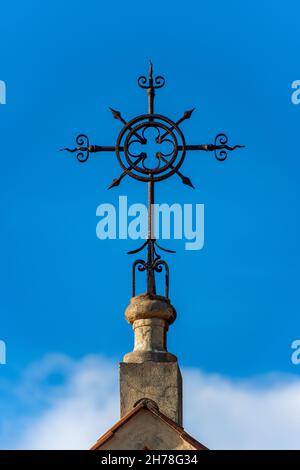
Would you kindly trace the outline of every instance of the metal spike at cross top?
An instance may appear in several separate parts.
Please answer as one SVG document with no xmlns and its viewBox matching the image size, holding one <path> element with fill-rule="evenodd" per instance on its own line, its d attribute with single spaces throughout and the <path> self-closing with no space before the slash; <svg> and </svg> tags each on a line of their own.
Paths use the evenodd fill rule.
<svg viewBox="0 0 300 470">
<path fill-rule="evenodd" d="M 175 252 L 161 247 L 157 242 L 154 235 L 154 225 L 152 209 L 154 202 L 154 187 L 155 183 L 166 179 L 175 174 L 181 179 L 182 183 L 194 188 L 190 179 L 182 174 L 180 170 L 185 158 L 187 151 L 213 151 L 217 160 L 224 161 L 227 157 L 227 152 L 245 146 L 237 145 L 232 147 L 227 144 L 228 140 L 227 136 L 222 133 L 216 136 L 213 144 L 206 144 L 192 145 L 186 144 L 184 136 L 179 126 L 184 121 L 190 118 L 195 108 L 184 112 L 180 119 L 175 122 L 167 117 L 154 112 L 154 104 L 155 90 L 164 87 L 165 79 L 161 76 L 153 77 L 153 69 L 150 61 L 148 78 L 144 76 L 138 77 L 138 85 L 142 88 L 147 90 L 148 98 L 148 113 L 136 117 L 129 121 L 125 120 L 119 111 L 110 108 L 113 116 L 123 124 L 115 145 L 109 146 L 90 145 L 88 136 L 81 134 L 76 138 L 77 147 L 73 149 L 66 148 L 61 150 L 77 153 L 77 160 L 82 163 L 87 161 L 91 153 L 104 152 L 115 152 L 119 163 L 123 171 L 120 176 L 114 179 L 108 189 L 118 186 L 124 177 L 128 176 L 140 181 L 148 183 L 148 237 L 141 247 L 127 253 L 135 254 L 147 247 L 147 260 L 138 259 L 132 265 L 132 295 L 135 296 L 135 278 L 136 270 L 147 273 L 147 294 L 156 296 L 156 285 L 155 274 L 165 269 L 165 297 L 168 298 L 169 286 L 169 269 L 167 264 L 157 252 L 158 249 L 171 253 Z M 155 134 L 151 136 L 159 150 L 154 153 L 149 152 L 149 134 L 152 130 Z"/>
</svg>

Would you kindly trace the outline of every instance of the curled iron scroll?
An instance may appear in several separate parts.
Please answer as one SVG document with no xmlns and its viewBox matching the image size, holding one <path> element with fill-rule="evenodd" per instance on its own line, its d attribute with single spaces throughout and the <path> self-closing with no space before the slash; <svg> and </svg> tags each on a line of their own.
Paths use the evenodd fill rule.
<svg viewBox="0 0 300 470">
<path fill-rule="evenodd" d="M 153 88 L 157 89 L 162 88 L 165 84 L 165 79 L 164 77 L 160 75 L 155 77 L 152 82 L 152 84 L 146 76 L 142 75 L 143 76 L 138 77 L 137 83 L 138 81 L 138 86 L 144 89 Z"/>
<path fill-rule="evenodd" d="M 79 147 L 77 148 L 78 152 L 76 156 L 77 160 L 81 163 L 83 163 L 87 161 L 89 157 L 90 152 L 89 149 L 90 145 L 89 144 L 89 140 L 88 136 L 84 134 L 81 134 L 77 136 L 76 141 Z"/>
<path fill-rule="evenodd" d="M 214 145 L 218 147 L 219 146 L 227 145 L 228 141 L 228 137 L 223 133 L 219 133 L 215 138 Z M 214 150 L 215 158 L 219 161 L 223 161 L 227 158 L 228 154 L 227 153 L 226 148 L 217 148 Z"/>
</svg>

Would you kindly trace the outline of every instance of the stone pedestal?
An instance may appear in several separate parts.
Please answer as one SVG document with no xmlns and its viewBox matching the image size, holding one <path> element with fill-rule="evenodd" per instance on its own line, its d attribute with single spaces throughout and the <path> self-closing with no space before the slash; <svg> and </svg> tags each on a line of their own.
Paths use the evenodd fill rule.
<svg viewBox="0 0 300 470">
<path fill-rule="evenodd" d="M 123 363 L 120 364 L 120 407 L 121 417 L 133 408 L 137 401 L 143 398 L 148 398 L 154 401 L 158 405 L 159 410 L 182 427 L 182 380 L 180 370 L 177 362 L 163 362 Z"/>
<path fill-rule="evenodd" d="M 165 297 L 143 294 L 132 298 L 130 304 L 126 310 L 125 315 L 128 322 L 132 325 L 134 333 L 134 350 L 126 354 L 120 367 L 121 416 L 131 410 L 137 401 L 143 398 L 148 398 L 156 402 L 160 411 L 180 425 L 182 425 L 182 382 L 176 356 L 168 352 L 166 339 L 169 326 L 176 318 L 176 310 Z"/>
</svg>

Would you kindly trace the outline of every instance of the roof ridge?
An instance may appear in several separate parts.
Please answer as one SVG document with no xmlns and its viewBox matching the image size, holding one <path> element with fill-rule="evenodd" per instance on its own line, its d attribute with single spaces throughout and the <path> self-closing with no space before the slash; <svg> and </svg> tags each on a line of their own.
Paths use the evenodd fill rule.
<svg viewBox="0 0 300 470">
<path fill-rule="evenodd" d="M 183 427 L 177 424 L 177 423 L 160 411 L 158 406 L 156 402 L 148 398 L 143 398 L 137 401 L 132 409 L 117 421 L 107 432 L 102 435 L 90 449 L 91 450 L 96 450 L 103 444 L 113 437 L 116 431 L 127 422 L 142 409 L 145 409 L 151 413 L 159 418 L 178 433 L 180 437 L 188 442 L 192 445 L 198 450 L 208 450 L 208 448 L 195 439 L 185 431 Z"/>
</svg>

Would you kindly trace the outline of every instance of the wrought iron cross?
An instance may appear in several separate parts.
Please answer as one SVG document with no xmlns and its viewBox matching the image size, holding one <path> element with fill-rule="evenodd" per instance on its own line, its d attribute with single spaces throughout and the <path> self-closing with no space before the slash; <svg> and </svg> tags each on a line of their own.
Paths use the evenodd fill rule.
<svg viewBox="0 0 300 470">
<path fill-rule="evenodd" d="M 217 160 L 224 161 L 227 157 L 227 151 L 245 147 L 241 145 L 229 146 L 227 136 L 222 133 L 216 136 L 213 144 L 206 144 L 192 145 L 186 144 L 184 136 L 179 126 L 184 121 L 190 118 L 195 108 L 184 112 L 176 122 L 167 117 L 154 112 L 154 106 L 155 90 L 161 88 L 165 85 L 165 79 L 161 76 L 153 77 L 153 67 L 150 61 L 148 79 L 145 75 L 138 78 L 138 85 L 142 88 L 147 90 L 148 98 L 148 113 L 136 117 L 129 121 L 125 120 L 119 111 L 110 108 L 113 116 L 123 124 L 115 145 L 109 146 L 90 145 L 89 138 L 84 134 L 78 135 L 76 139 L 77 147 L 73 149 L 66 148 L 62 149 L 77 154 L 77 160 L 82 163 L 87 161 L 91 153 L 104 152 L 115 152 L 119 163 L 123 171 L 120 176 L 114 179 L 108 189 L 118 186 L 126 175 L 137 180 L 148 183 L 148 236 L 146 241 L 138 248 L 127 254 L 135 254 L 147 248 L 147 260 L 137 259 L 132 265 L 132 296 L 135 296 L 135 278 L 136 270 L 147 273 L 147 294 L 156 295 L 156 283 L 155 274 L 165 269 L 165 298 L 169 293 L 169 270 L 168 265 L 156 251 L 160 250 L 174 254 L 174 251 L 161 247 L 155 239 L 153 213 L 155 183 L 166 179 L 175 174 L 181 179 L 182 183 L 194 188 L 190 179 L 182 174 L 180 170 L 186 155 L 186 151 L 213 151 Z M 149 129 L 155 132 L 155 142 L 159 150 L 154 155 L 146 149 L 149 142 Z"/>
</svg>

